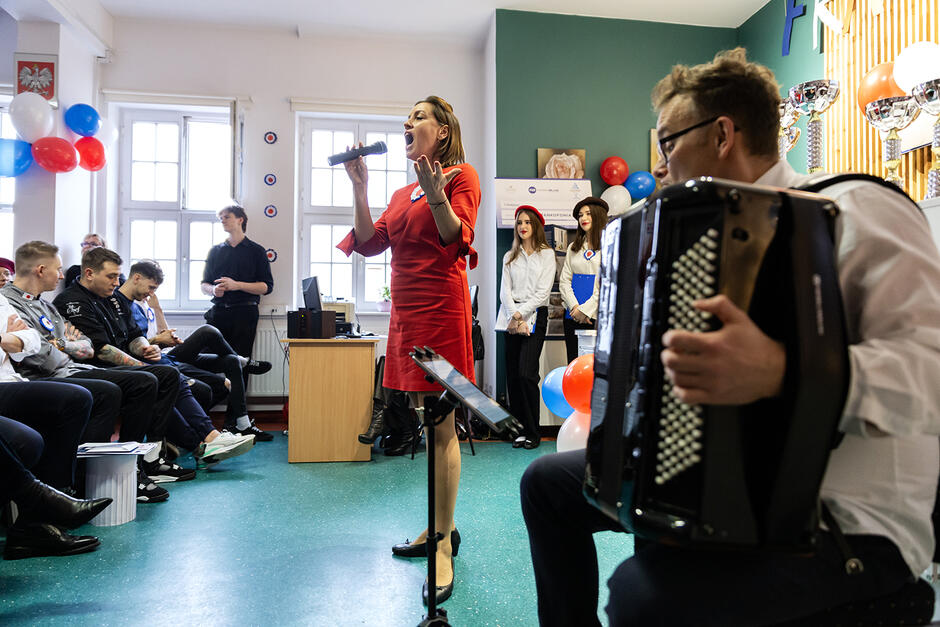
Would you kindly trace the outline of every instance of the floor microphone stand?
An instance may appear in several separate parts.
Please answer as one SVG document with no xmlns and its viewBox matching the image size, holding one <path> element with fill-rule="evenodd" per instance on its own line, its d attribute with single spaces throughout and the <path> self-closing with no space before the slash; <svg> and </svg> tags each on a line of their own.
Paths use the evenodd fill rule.
<svg viewBox="0 0 940 627">
<path fill-rule="evenodd" d="M 437 543 L 443 539 L 444 535 L 436 530 L 435 515 L 435 492 L 436 488 L 435 467 L 435 426 L 441 423 L 450 414 L 460 402 L 445 391 L 438 397 L 430 395 L 424 397 L 424 408 L 419 413 L 426 431 L 426 442 L 428 465 L 428 524 L 426 545 L 428 553 L 428 595 L 427 602 L 428 612 L 418 627 L 449 627 L 446 610 L 437 607 L 436 564 Z M 430 376 L 426 379 L 433 381 Z"/>
</svg>

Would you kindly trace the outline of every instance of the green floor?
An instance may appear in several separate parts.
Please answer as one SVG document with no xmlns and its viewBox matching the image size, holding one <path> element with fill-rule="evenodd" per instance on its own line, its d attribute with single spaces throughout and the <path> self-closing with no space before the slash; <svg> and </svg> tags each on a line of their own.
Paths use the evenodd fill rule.
<svg viewBox="0 0 940 627">
<path fill-rule="evenodd" d="M 372 463 L 287 464 L 287 438 L 279 433 L 272 443 L 259 443 L 251 453 L 199 473 L 196 480 L 168 486 L 172 497 L 165 503 L 139 506 L 135 522 L 111 528 L 82 527 L 77 533 L 95 533 L 103 545 L 94 553 L 65 558 L 43 558 L 0 562 L 0 624 L 47 624 L 340 625 L 417 625 L 425 610 L 420 597 L 427 561 L 392 558 L 390 546 L 420 532 L 426 524 L 426 457 L 387 458 L 376 454 Z M 554 442 L 546 442 L 537 450 L 513 449 L 506 443 L 478 443 L 475 458 L 463 444 L 463 475 L 456 517 L 463 541 L 457 561 L 455 594 L 445 604 L 451 625 L 537 625 L 534 582 L 518 497 L 518 480 L 531 459 L 554 451 Z M 596 536 L 602 582 L 632 549 L 630 536 L 605 532 Z M 601 585 L 601 608 L 606 602 L 606 587 Z"/>
</svg>

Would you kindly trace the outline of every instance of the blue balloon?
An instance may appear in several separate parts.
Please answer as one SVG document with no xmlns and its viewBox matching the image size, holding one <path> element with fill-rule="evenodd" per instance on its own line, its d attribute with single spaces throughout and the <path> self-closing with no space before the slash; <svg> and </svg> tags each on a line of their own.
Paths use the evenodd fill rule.
<svg viewBox="0 0 940 627">
<path fill-rule="evenodd" d="M 0 176 L 5 177 L 14 177 L 19 175 L 26 171 L 33 162 L 31 150 L 31 144 L 21 140 L 15 139 L 0 139 Z"/>
<path fill-rule="evenodd" d="M 64 118 L 66 124 L 70 130 L 79 135 L 84 136 L 92 136 L 96 134 L 101 126 L 101 118 L 97 111 L 89 105 L 85 104 L 75 104 L 68 108 L 65 113 Z"/>
<path fill-rule="evenodd" d="M 647 197 L 654 191 L 656 184 L 655 179 L 651 173 L 646 171 L 637 171 L 631 173 L 624 184 L 634 201 Z"/>
<path fill-rule="evenodd" d="M 565 365 L 552 370 L 544 379 L 542 383 L 542 398 L 547 408 L 553 413 L 563 418 L 567 418 L 572 414 L 574 410 L 567 402 L 564 397 L 562 386 L 563 379 L 566 368 Z"/>
</svg>

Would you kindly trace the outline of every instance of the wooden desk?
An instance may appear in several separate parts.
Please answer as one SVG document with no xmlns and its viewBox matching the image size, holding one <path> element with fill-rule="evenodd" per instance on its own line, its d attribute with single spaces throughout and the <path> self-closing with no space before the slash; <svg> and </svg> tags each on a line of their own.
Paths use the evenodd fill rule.
<svg viewBox="0 0 940 627">
<path fill-rule="evenodd" d="M 381 337 L 354 339 L 286 339 L 281 342 L 288 344 L 290 357 L 288 440 L 288 462 L 369 461 L 371 457 L 371 446 L 361 444 L 356 437 L 367 430 L 371 420 L 375 362 L 375 348 Z"/>
</svg>

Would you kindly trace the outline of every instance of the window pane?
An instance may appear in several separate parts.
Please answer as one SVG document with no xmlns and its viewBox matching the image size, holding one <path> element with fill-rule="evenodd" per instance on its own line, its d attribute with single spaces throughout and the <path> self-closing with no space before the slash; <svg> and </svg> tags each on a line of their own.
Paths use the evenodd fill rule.
<svg viewBox="0 0 940 627">
<path fill-rule="evenodd" d="M 405 155 L 405 148 L 404 135 L 400 133 L 388 135 L 387 143 L 388 147 L 388 169 L 393 170 L 398 170 L 405 171 L 408 167 L 407 159 Z"/>
<path fill-rule="evenodd" d="M 313 168 L 311 174 L 311 190 L 310 194 L 311 198 L 310 203 L 313 206 L 329 206 L 332 202 L 332 185 L 333 171 L 329 169 Z"/>
<path fill-rule="evenodd" d="M 333 133 L 333 145 L 332 154 L 343 152 L 355 145 L 353 132 L 349 131 L 337 131 Z M 345 169 L 342 164 L 338 164 L 335 168 Z M 320 165 L 315 163 L 312 165 Z"/>
<path fill-rule="evenodd" d="M 226 240 L 228 234 L 224 231 L 220 222 L 217 221 L 213 223 L 213 236 L 212 245 L 216 245 L 221 243 Z"/>
<path fill-rule="evenodd" d="M 335 247 L 344 239 L 352 228 L 352 225 L 332 225 L 332 236 L 331 243 L 329 250 L 332 255 L 332 261 L 335 263 L 342 263 L 351 264 L 352 260 L 342 251 Z"/>
<path fill-rule="evenodd" d="M 332 290 L 330 264 L 326 263 L 312 263 L 310 266 L 310 276 L 314 276 L 318 277 L 318 286 L 322 294 L 330 294 Z"/>
<path fill-rule="evenodd" d="M 14 255 L 13 237 L 14 217 L 12 213 L 4 212 L 0 214 L 0 256 L 12 259 Z"/>
<path fill-rule="evenodd" d="M 11 177 L 0 177 L 0 205 L 12 205 L 15 199 L 15 178 Z"/>
<path fill-rule="evenodd" d="M 174 260 L 160 260 L 159 262 L 164 274 L 164 281 L 157 290 L 156 293 L 159 299 L 166 302 L 176 300 L 177 296 L 177 262 Z"/>
<path fill-rule="evenodd" d="M 161 220 L 155 222 L 154 237 L 154 252 L 153 254 L 155 259 L 175 259 L 177 256 L 177 225 L 175 221 Z M 165 267 L 165 272 L 168 272 Z"/>
<path fill-rule="evenodd" d="M 155 167 L 155 200 L 173 202 L 178 200 L 178 190 L 177 186 L 178 170 L 178 165 L 174 163 L 157 163 Z"/>
<path fill-rule="evenodd" d="M 198 259 L 205 260 L 211 245 L 212 223 L 204 221 L 194 221 L 190 223 L 189 252 L 189 258 L 193 260 Z M 201 272 L 199 275 L 201 280 Z"/>
<path fill-rule="evenodd" d="M 137 201 L 150 201 L 154 200 L 154 164 L 151 162 L 135 162 L 132 166 L 131 189 L 131 199 Z"/>
<path fill-rule="evenodd" d="M 352 283 L 352 268 L 351 264 L 332 264 L 333 276 L 331 291 L 329 295 L 333 300 L 339 299 L 352 300 L 353 296 Z"/>
<path fill-rule="evenodd" d="M 154 221 L 150 220 L 132 220 L 130 227 L 130 257 L 134 259 L 153 259 L 154 255 Z"/>
<path fill-rule="evenodd" d="M 392 196 L 395 191 L 403 187 L 407 184 L 406 176 L 404 172 L 389 171 L 387 174 L 387 185 L 386 206 L 390 201 Z"/>
<path fill-rule="evenodd" d="M 384 171 L 387 167 L 387 161 L 386 154 L 379 154 L 377 155 L 370 155 L 366 157 L 366 164 L 371 174 L 372 171 L 380 169 Z M 370 132 L 366 134 L 366 139 L 365 143 L 368 145 L 380 141 L 387 142 L 387 133 L 382 133 Z"/>
<path fill-rule="evenodd" d="M 229 124 L 209 122 L 189 122 L 189 145 L 187 183 L 187 209 L 206 210 L 217 210 L 229 203 L 231 196 L 231 149 L 231 128 Z"/>
<path fill-rule="evenodd" d="M 205 261 L 190 261 L 189 265 L 190 271 L 189 299 L 195 301 L 207 301 L 211 298 L 201 292 L 201 283 L 205 265 Z"/>
<path fill-rule="evenodd" d="M 345 169 L 333 169 L 333 198 L 332 205 L 339 207 L 353 207 L 353 197 L 352 186 Z"/>
<path fill-rule="evenodd" d="M 147 122 L 134 122 L 132 126 L 132 160 L 137 161 L 155 161 L 155 124 Z"/>
<path fill-rule="evenodd" d="M 312 225 L 310 232 L 310 258 L 312 263 L 325 262 L 329 262 L 331 258 L 331 234 L 329 225 Z"/>
<path fill-rule="evenodd" d="M 370 169 L 368 183 L 368 203 L 371 208 L 382 208 L 387 205 L 386 198 L 386 172 L 382 170 L 375 171 Z"/>
<path fill-rule="evenodd" d="M 160 123 L 156 125 L 155 161 L 170 162 L 175 163 L 179 161 L 179 125 L 175 123 Z"/>
<path fill-rule="evenodd" d="M 333 139 L 333 135 L 332 131 L 318 130 L 313 130 L 311 138 L 311 166 L 315 168 L 328 166 L 327 158 L 332 154 Z"/>
<path fill-rule="evenodd" d="M 365 279 L 364 292 L 366 301 L 377 301 L 382 300 L 381 295 L 381 289 L 386 285 L 385 280 L 385 264 L 367 264 L 365 268 Z"/>
</svg>

